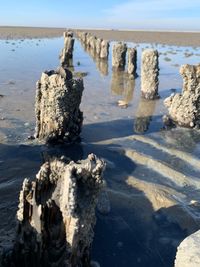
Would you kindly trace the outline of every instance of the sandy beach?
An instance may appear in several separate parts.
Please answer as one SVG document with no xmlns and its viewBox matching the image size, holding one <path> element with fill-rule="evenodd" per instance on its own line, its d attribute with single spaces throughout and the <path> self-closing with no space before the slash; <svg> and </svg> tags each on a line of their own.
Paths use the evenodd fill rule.
<svg viewBox="0 0 200 267">
<path fill-rule="evenodd" d="M 154 43 L 174 45 L 181 46 L 199 46 L 200 42 L 200 32 L 171 32 L 147 31 L 111 30 L 96 30 L 98 29 L 92 30 L 86 29 L 82 31 L 89 32 L 99 37 L 113 41 L 122 41 L 140 43 Z M 31 38 L 29 39 L 36 38 L 49 38 L 62 36 L 63 32 L 66 28 L 59 28 L 27 27 L 10 27 L 0 26 L 0 39 L 16 39 Z"/>
<path fill-rule="evenodd" d="M 20 27 L 0 26 L 0 39 L 17 39 L 30 38 L 28 39 L 37 38 L 49 38 L 62 36 L 63 32 L 66 29 L 62 28 L 56 28 L 30 27 Z"/>
<path fill-rule="evenodd" d="M 173 45 L 182 46 L 199 46 L 200 42 L 200 32 L 196 33 L 197 32 L 169 32 L 147 31 L 134 31 L 108 30 L 85 30 L 83 31 L 89 32 L 99 37 L 110 40 L 117 41 L 126 41 L 140 43 L 156 43 Z"/>
</svg>

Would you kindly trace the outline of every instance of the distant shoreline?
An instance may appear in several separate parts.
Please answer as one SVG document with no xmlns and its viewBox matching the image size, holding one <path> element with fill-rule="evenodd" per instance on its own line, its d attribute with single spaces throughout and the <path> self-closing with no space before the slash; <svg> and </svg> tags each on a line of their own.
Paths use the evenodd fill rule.
<svg viewBox="0 0 200 267">
<path fill-rule="evenodd" d="M 87 29 L 88 30 L 83 30 L 81 31 L 86 31 L 91 33 L 101 38 L 102 38 L 115 41 L 122 41 L 140 43 L 153 43 L 164 44 L 180 46 L 191 46 L 200 47 L 200 32 L 187 32 L 163 31 L 159 31 L 131 30 L 99 30 L 95 29 L 91 30 Z"/>
<path fill-rule="evenodd" d="M 128 30 L 106 29 L 79 29 L 82 31 L 90 32 L 98 37 L 110 40 L 117 41 L 131 42 L 140 43 L 153 43 L 173 45 L 180 46 L 193 46 L 200 47 L 200 32 L 166 31 L 148 30 L 150 31 L 140 30 L 134 30 L 126 29 Z M 28 27 L 6 26 L 0 26 L 0 39 L 23 39 L 42 38 L 46 38 L 61 37 L 66 28 L 59 28 L 37 27 Z"/>
<path fill-rule="evenodd" d="M 46 38 L 61 37 L 66 29 L 64 28 L 58 28 L 38 27 L 27 27 L 7 26 L 0 26 L 0 39 L 25 39 L 42 38 Z"/>
</svg>

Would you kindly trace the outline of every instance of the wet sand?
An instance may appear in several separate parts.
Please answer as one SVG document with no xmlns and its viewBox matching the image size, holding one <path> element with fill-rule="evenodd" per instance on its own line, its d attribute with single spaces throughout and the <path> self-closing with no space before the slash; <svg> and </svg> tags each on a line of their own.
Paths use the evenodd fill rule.
<svg viewBox="0 0 200 267">
<path fill-rule="evenodd" d="M 117 41 L 128 41 L 138 43 L 156 43 L 173 45 L 182 46 L 199 46 L 200 42 L 200 32 L 169 32 L 147 31 L 141 31 L 109 30 L 85 30 L 83 31 L 89 32 L 99 37 L 110 40 Z"/>
<path fill-rule="evenodd" d="M 17 39 L 30 38 L 28 39 L 37 38 L 47 38 L 58 37 L 62 36 L 63 32 L 64 30 L 65 32 L 65 28 L 56 28 L 30 27 L 16 27 L 4 26 L 0 26 L 0 39 Z"/>
<path fill-rule="evenodd" d="M 182 46 L 199 46 L 200 42 L 200 32 L 172 32 L 150 31 L 114 30 L 99 30 L 97 29 L 93 30 L 87 29 L 82 31 L 89 32 L 99 37 L 114 41 L 122 41 L 140 43 L 156 43 L 173 45 Z M 63 32 L 67 28 L 56 28 L 34 27 L 22 27 L 4 26 L 0 26 L 0 39 L 12 39 L 35 38 L 49 38 L 62 36 Z"/>
<path fill-rule="evenodd" d="M 34 115 L 35 85 L 43 70 L 56 68 L 59 63 L 58 56 L 63 46 L 63 38 L 17 41 L 1 40 L 0 71 L 0 113 L 1 122 L 0 136 L 0 252 L 5 247 L 11 246 L 15 233 L 16 222 L 15 217 L 17 209 L 19 192 L 23 179 L 27 177 L 34 178 L 44 160 L 44 155 L 64 155 L 74 160 L 82 159 L 92 152 L 105 160 L 107 164 L 105 174 L 111 205 L 111 212 L 105 216 L 97 211 L 97 224 L 95 230 L 95 238 L 93 244 L 92 259 L 100 263 L 100 266 L 172 267 L 174 262 L 176 248 L 181 241 L 200 227 L 200 198 L 199 189 L 200 166 L 199 162 L 200 150 L 200 139 L 198 130 L 182 129 L 163 130 L 162 116 L 167 112 L 163 105 L 163 99 L 173 92 L 179 92 L 182 85 L 182 80 L 178 73 L 178 69 L 171 64 L 195 64 L 199 61 L 198 48 L 182 48 L 160 45 L 156 46 L 160 53 L 160 99 L 148 102 L 140 98 L 140 76 L 135 80 L 130 80 L 125 72 L 113 73 L 111 63 L 111 52 L 107 63 L 99 61 L 91 51 L 86 49 L 76 39 L 72 69 L 77 73 L 88 73 L 84 78 L 85 87 L 81 109 L 84 113 L 84 121 L 80 144 L 65 147 L 48 147 L 26 138 L 34 133 L 35 121 Z M 155 47 L 155 43 L 137 45 L 139 59 L 144 48 Z M 125 108 L 119 107 L 119 101 L 126 102 Z M 138 59 L 138 76 L 142 68 Z M 165 61 L 166 56 L 170 57 L 172 61 Z M 192 55 L 186 58 L 185 53 Z"/>
</svg>

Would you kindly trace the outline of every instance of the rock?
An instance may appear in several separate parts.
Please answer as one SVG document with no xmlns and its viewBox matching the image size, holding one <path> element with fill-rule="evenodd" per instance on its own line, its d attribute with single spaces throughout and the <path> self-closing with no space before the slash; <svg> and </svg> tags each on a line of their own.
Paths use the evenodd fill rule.
<svg viewBox="0 0 200 267">
<path fill-rule="evenodd" d="M 175 262 L 175 267 L 199 267 L 200 265 L 200 252 L 199 248 L 200 240 L 200 231 L 198 231 L 188 237 L 182 241 L 177 250 Z"/>
<path fill-rule="evenodd" d="M 142 97 L 146 99 L 154 99 L 158 98 L 158 91 L 159 79 L 158 81 L 159 69 L 158 54 L 157 50 L 149 49 L 147 49 L 143 51 L 142 56 L 141 78 L 141 87 Z"/>
<path fill-rule="evenodd" d="M 36 124 L 35 137 L 46 142 L 56 142 L 60 141 L 73 142 L 78 138 L 81 131 L 82 123 L 83 119 L 83 115 L 79 108 L 81 101 L 82 93 L 84 88 L 82 79 L 73 79 L 72 74 L 68 69 L 60 68 L 56 71 L 50 71 L 42 73 L 41 79 L 37 82 L 36 97 L 35 111 L 36 115 Z"/>
<path fill-rule="evenodd" d="M 102 40 L 101 44 L 101 48 L 100 57 L 102 59 L 108 59 L 109 53 L 109 45 L 110 47 L 109 41 L 105 40 Z"/>
<path fill-rule="evenodd" d="M 137 52 L 136 48 L 128 48 L 128 65 L 127 70 L 128 74 L 133 75 L 134 77 L 136 76 L 137 62 Z"/>
<path fill-rule="evenodd" d="M 172 95 L 165 99 L 164 104 L 168 109 L 170 118 L 174 122 L 180 126 L 187 127 L 191 128 L 200 126 L 200 100 L 199 102 L 200 95 L 200 64 L 195 66 L 193 65 L 184 65 L 180 68 L 180 72 L 183 78 L 183 86 L 182 93 L 177 93 Z"/>
<path fill-rule="evenodd" d="M 119 42 L 119 43 L 113 45 L 112 58 L 112 67 L 115 69 L 121 69 L 123 70 L 125 66 L 126 62 L 126 55 L 127 47 L 125 43 L 123 43 Z"/>
<path fill-rule="evenodd" d="M 17 214 L 18 225 L 17 232 L 11 259 L 13 265 L 7 266 L 38 267 L 48 266 L 51 267 L 70 266 L 74 267 L 79 266 L 90 266 L 90 250 L 93 239 L 94 233 L 93 229 L 96 221 L 95 209 L 99 193 L 101 190 L 103 183 L 102 175 L 105 167 L 105 163 L 93 154 L 90 154 L 87 159 L 78 162 L 68 161 L 64 159 L 58 159 L 54 158 L 43 164 L 34 181 L 27 179 L 24 180 L 19 199 L 19 208 Z"/>
</svg>

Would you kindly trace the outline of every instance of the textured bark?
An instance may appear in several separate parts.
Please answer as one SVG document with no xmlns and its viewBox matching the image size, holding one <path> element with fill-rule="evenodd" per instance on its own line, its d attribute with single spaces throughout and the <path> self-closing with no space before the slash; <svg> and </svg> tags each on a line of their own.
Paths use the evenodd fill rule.
<svg viewBox="0 0 200 267">
<path fill-rule="evenodd" d="M 56 71 L 51 71 L 42 73 L 41 79 L 37 82 L 36 99 L 35 111 L 36 113 L 36 128 L 35 137 L 41 140 L 48 142 L 56 142 L 60 141 L 73 142 L 78 138 L 81 131 L 83 117 L 82 113 L 79 108 L 81 101 L 82 93 L 84 88 L 82 79 L 73 79 L 71 71 L 61 68 Z"/>
<path fill-rule="evenodd" d="M 85 32 L 80 32 L 79 31 L 78 36 L 83 43 L 86 43 L 87 37 L 87 33 Z"/>
<path fill-rule="evenodd" d="M 105 40 L 102 40 L 101 44 L 101 48 L 100 57 L 102 59 L 108 59 L 109 53 L 109 45 L 110 47 L 109 41 Z"/>
<path fill-rule="evenodd" d="M 200 124 L 200 64 L 196 66 L 190 65 L 183 65 L 180 70 L 180 72 L 183 78 L 183 86 L 182 93 L 173 94 L 164 101 L 165 106 L 168 108 L 169 114 L 170 119 L 177 124 L 181 126 L 188 127 L 195 127 L 195 126 L 199 128 Z"/>
<path fill-rule="evenodd" d="M 128 65 L 127 70 L 128 74 L 129 74 L 135 77 L 136 76 L 137 62 L 137 50 L 134 48 L 128 48 Z"/>
<path fill-rule="evenodd" d="M 73 32 L 71 31 L 67 31 L 63 33 L 63 36 L 64 38 L 69 37 L 73 37 Z"/>
<path fill-rule="evenodd" d="M 64 48 L 63 48 L 60 56 L 60 60 L 61 66 L 68 67 L 69 65 L 69 60 L 73 58 L 73 54 L 74 46 L 75 39 L 70 36 L 68 36 L 64 38 Z"/>
<path fill-rule="evenodd" d="M 159 97 L 158 92 L 159 78 L 158 80 L 159 70 L 158 54 L 157 50 L 147 49 L 148 50 L 144 50 L 142 54 L 142 60 L 141 79 L 141 87 L 142 97 L 144 97 L 146 99 L 155 99 Z"/>
<path fill-rule="evenodd" d="M 90 48 L 94 50 L 95 52 L 96 48 L 96 37 L 95 36 L 91 36 L 90 39 L 90 43 L 89 44 Z"/>
<path fill-rule="evenodd" d="M 122 71 L 125 67 L 126 61 L 126 56 L 127 48 L 126 44 L 120 42 L 114 45 L 113 46 L 112 63 L 112 67 L 115 69 L 122 69 Z"/>
<path fill-rule="evenodd" d="M 96 44 L 96 53 L 99 57 L 101 52 L 101 47 L 102 39 L 98 38 L 97 37 Z"/>
<path fill-rule="evenodd" d="M 33 267 L 86 267 L 90 266 L 90 249 L 93 239 L 94 234 L 93 229 L 96 221 L 95 210 L 99 194 L 103 186 L 103 171 L 105 167 L 105 163 L 94 155 L 90 154 L 87 159 L 75 163 L 64 158 L 60 159 L 53 159 L 43 165 L 33 182 L 27 179 L 24 180 L 19 200 L 19 208 L 17 213 L 18 225 L 16 238 L 12 255 L 10 259 L 12 266 Z"/>
<path fill-rule="evenodd" d="M 90 47 L 90 43 L 92 38 L 93 38 L 91 34 L 89 33 L 88 32 L 86 44 L 89 48 Z"/>
</svg>

